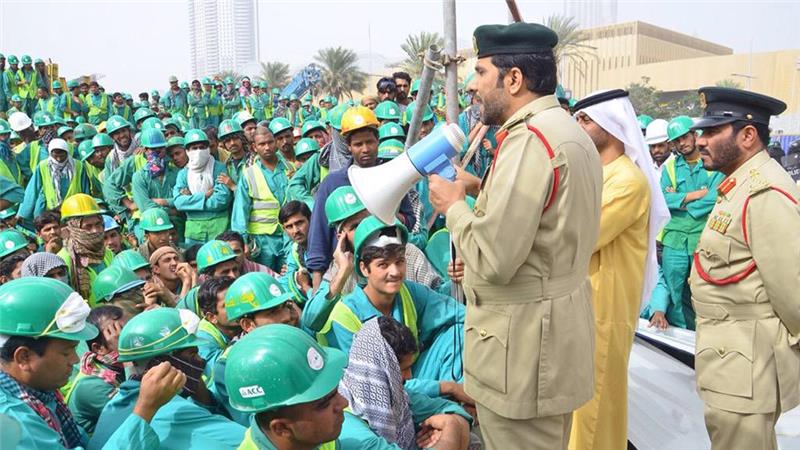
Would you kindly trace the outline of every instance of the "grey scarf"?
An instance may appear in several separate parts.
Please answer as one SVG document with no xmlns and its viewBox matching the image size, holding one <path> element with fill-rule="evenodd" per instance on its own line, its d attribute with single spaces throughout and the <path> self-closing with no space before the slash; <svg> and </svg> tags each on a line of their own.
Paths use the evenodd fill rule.
<svg viewBox="0 0 800 450">
<path fill-rule="evenodd" d="M 49 171 L 50 171 L 53 184 L 58 203 L 60 204 L 62 200 L 61 187 L 61 180 L 63 178 L 69 181 L 73 178 L 75 170 L 74 161 L 71 157 L 67 157 L 64 162 L 57 161 L 54 157 L 50 156 L 47 161 Z"/>
</svg>

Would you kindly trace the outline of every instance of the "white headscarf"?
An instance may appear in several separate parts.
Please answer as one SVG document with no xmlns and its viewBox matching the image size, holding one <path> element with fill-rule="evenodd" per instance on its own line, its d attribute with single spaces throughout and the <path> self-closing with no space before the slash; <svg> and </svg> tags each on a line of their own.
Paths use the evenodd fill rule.
<svg viewBox="0 0 800 450">
<path fill-rule="evenodd" d="M 188 157 L 187 170 L 187 182 L 189 189 L 192 194 L 205 193 L 214 185 L 214 178 L 213 176 L 215 160 L 211 157 L 209 147 L 192 150 L 187 152 Z"/>
<path fill-rule="evenodd" d="M 656 238 L 671 217 L 665 201 L 649 150 L 637 121 L 634 109 L 628 97 L 614 98 L 579 110 L 586 114 L 597 124 L 624 144 L 626 155 L 637 165 L 647 178 L 651 193 L 649 224 L 648 246 L 642 295 L 642 306 L 647 303 L 657 282 L 658 268 L 656 257 Z M 601 93 L 606 91 L 599 91 L 589 94 L 587 98 Z"/>
</svg>

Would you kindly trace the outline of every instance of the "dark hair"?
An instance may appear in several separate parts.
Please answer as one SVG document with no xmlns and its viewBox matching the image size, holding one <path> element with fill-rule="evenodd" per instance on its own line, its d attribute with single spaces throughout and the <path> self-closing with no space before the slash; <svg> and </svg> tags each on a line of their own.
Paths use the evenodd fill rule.
<svg viewBox="0 0 800 450">
<path fill-rule="evenodd" d="M 231 230 L 228 230 L 218 235 L 215 239 L 218 240 L 228 242 L 233 241 L 238 242 L 243 248 L 245 244 L 243 236 L 239 233 Z"/>
<path fill-rule="evenodd" d="M 228 288 L 234 281 L 234 279 L 230 277 L 222 277 L 218 278 L 210 278 L 206 280 L 201 284 L 197 295 L 199 307 L 203 313 L 217 314 L 217 296 L 219 292 Z"/>
<path fill-rule="evenodd" d="M 412 81 L 412 80 L 411 76 L 406 72 L 400 71 L 399 72 L 395 72 L 392 74 L 392 78 L 395 79 L 401 79 L 406 80 L 410 85 Z"/>
<path fill-rule="evenodd" d="M 763 145 L 769 144 L 770 138 L 770 131 L 768 126 L 763 124 L 740 120 L 738 120 L 731 123 L 732 127 L 732 133 L 734 137 L 738 134 L 738 132 L 748 125 L 752 125 L 756 129 L 759 139 Z"/>
<path fill-rule="evenodd" d="M 767 146 L 767 151 L 770 157 L 775 160 L 780 164 L 782 163 L 782 159 L 785 154 L 782 147 L 779 142 L 774 142 Z"/>
<path fill-rule="evenodd" d="M 311 215 L 311 211 L 307 205 L 303 202 L 295 200 L 292 200 L 283 205 L 280 210 L 279 215 L 279 221 L 282 225 L 291 217 L 298 214 L 302 214 L 305 218 L 310 220 Z"/>
<path fill-rule="evenodd" d="M 59 224 L 61 219 L 60 215 L 57 211 L 53 210 L 47 210 L 36 216 L 34 220 L 34 227 L 37 232 L 39 232 L 47 225 L 52 223 Z"/>
<path fill-rule="evenodd" d="M 399 362 L 401 358 L 407 355 L 412 354 L 418 351 L 418 345 L 411 331 L 408 327 L 391 317 L 383 316 L 377 318 L 381 334 L 386 342 L 392 349 Z"/>
<path fill-rule="evenodd" d="M 209 139 L 219 140 L 218 139 L 218 131 L 217 127 L 213 126 L 208 126 L 202 131 L 204 131 Z"/>
<path fill-rule="evenodd" d="M 7 362 L 12 362 L 14 354 L 18 348 L 26 347 L 39 356 L 43 356 L 52 338 L 46 337 L 35 338 L 27 336 L 11 336 L 0 349 L 0 360 Z"/>
<path fill-rule="evenodd" d="M 348 145 L 350 144 L 352 137 L 356 134 L 357 134 L 361 133 L 365 131 L 369 131 L 372 132 L 376 139 L 379 139 L 379 133 L 377 129 L 375 128 L 370 127 L 368 128 L 364 128 L 355 130 L 345 135 L 345 140 Z"/>
<path fill-rule="evenodd" d="M 194 244 L 187 248 L 184 252 L 184 261 L 188 262 L 195 261 L 196 261 L 197 254 L 202 246 L 201 244 Z"/>
<path fill-rule="evenodd" d="M 501 86 L 503 77 L 514 67 L 518 68 L 522 73 L 525 79 L 527 89 L 530 91 L 540 95 L 550 95 L 555 92 L 557 85 L 557 73 L 556 60 L 551 50 L 538 52 L 507 55 L 495 55 L 491 57 L 491 63 L 499 69 L 498 80 L 498 86 Z"/>
<path fill-rule="evenodd" d="M 12 273 L 18 264 L 22 263 L 29 255 L 26 252 L 14 254 L 0 261 L 0 276 L 10 278 Z"/>
<path fill-rule="evenodd" d="M 380 259 L 391 259 L 393 260 L 401 258 L 405 256 L 405 245 L 397 244 L 389 244 L 388 246 L 382 247 L 369 246 L 362 249 L 359 260 L 365 264 L 368 267 L 373 260 Z"/>
<path fill-rule="evenodd" d="M 381 77 L 376 84 L 376 88 L 378 92 L 386 92 L 384 91 L 394 92 L 398 89 L 394 81 L 394 78 L 386 77 Z"/>
<path fill-rule="evenodd" d="M 96 337 L 90 340 L 86 341 L 87 346 L 91 349 L 92 344 L 96 344 L 106 346 L 107 344 L 101 328 L 102 323 L 108 320 L 118 320 L 122 317 L 124 312 L 122 308 L 114 305 L 103 305 L 95 308 L 90 311 L 87 321 L 99 329 L 100 331 Z"/>
</svg>

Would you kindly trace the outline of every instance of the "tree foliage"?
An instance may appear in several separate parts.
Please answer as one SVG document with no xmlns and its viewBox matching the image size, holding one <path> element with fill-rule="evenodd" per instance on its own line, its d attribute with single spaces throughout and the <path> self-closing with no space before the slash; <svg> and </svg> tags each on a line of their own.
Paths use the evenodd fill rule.
<svg viewBox="0 0 800 450">
<path fill-rule="evenodd" d="M 284 88 L 288 83 L 290 79 L 289 68 L 288 64 L 280 62 L 268 62 L 264 63 L 260 63 L 261 69 L 259 76 L 260 79 L 266 81 L 270 88 Z"/>
<path fill-rule="evenodd" d="M 423 57 L 424 53 L 431 45 L 435 45 L 441 49 L 444 44 L 443 38 L 437 32 L 427 32 L 423 31 L 418 34 L 411 34 L 407 36 L 405 42 L 400 46 L 406 56 L 403 60 L 395 65 L 395 67 L 410 74 L 413 78 L 417 78 L 421 75 L 423 67 Z"/>
<path fill-rule="evenodd" d="M 645 114 L 655 118 L 662 118 L 668 120 L 679 115 L 687 115 L 691 117 L 698 117 L 702 113 L 696 93 L 688 93 L 676 99 L 666 100 L 663 92 L 651 85 L 649 77 L 642 77 L 640 82 L 632 83 L 626 87 L 631 102 L 637 114 Z"/>
<path fill-rule="evenodd" d="M 559 78 L 562 78 L 562 69 L 567 62 L 572 62 L 579 72 L 583 74 L 584 70 L 588 65 L 590 59 L 596 58 L 596 48 L 587 44 L 586 41 L 590 38 L 589 34 L 584 31 L 579 29 L 579 25 L 573 17 L 555 14 L 548 17 L 544 20 L 544 24 L 555 32 L 558 36 L 558 43 L 554 49 L 554 53 L 559 69 Z"/>
<path fill-rule="evenodd" d="M 319 50 L 314 59 L 320 64 L 322 77 L 320 83 L 320 88 L 340 100 L 344 95 L 351 99 L 353 91 L 360 92 L 366 88 L 367 74 L 359 69 L 358 62 L 358 57 L 353 50 L 340 47 L 330 47 Z"/>
</svg>

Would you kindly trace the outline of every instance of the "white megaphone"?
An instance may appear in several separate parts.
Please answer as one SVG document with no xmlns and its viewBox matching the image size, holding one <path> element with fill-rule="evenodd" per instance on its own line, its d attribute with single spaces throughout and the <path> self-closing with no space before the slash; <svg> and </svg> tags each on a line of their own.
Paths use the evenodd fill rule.
<svg viewBox="0 0 800 450">
<path fill-rule="evenodd" d="M 452 123 L 437 128 L 429 135 L 389 162 L 372 168 L 362 168 L 352 165 L 347 172 L 352 186 L 360 199 L 370 213 L 387 225 L 393 224 L 402 199 L 418 180 L 425 176 L 436 174 L 452 181 L 457 174 L 450 160 L 460 151 L 467 139 L 457 124 Z"/>
</svg>

